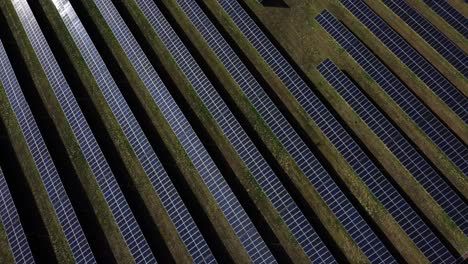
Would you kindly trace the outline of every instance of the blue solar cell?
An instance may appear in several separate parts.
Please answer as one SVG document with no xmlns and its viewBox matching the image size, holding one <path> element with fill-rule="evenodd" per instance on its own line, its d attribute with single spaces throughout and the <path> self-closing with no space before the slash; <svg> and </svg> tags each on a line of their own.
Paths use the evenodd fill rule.
<svg viewBox="0 0 468 264">
<path fill-rule="evenodd" d="M 243 209 L 232 191 L 192 128 L 153 67 L 127 26 L 110 0 L 94 0 L 96 5 L 122 47 L 130 61 L 151 94 L 152 98 L 163 114 L 208 188 L 218 203 L 226 218 L 232 227 L 254 263 L 274 263 L 275 259 L 264 242 L 253 224 Z"/>
<path fill-rule="evenodd" d="M 459 32 L 466 38 L 468 38 L 468 19 L 453 7 L 445 0 L 424 0 L 425 3 L 434 11 L 440 16 L 455 29 Z"/>
<path fill-rule="evenodd" d="M 403 229 L 429 260 L 433 263 L 452 263 L 456 261 L 454 257 L 398 192 L 369 159 L 362 158 L 366 154 L 362 151 L 355 151 L 354 156 L 345 157 L 355 170 L 366 183 L 377 198 L 397 221 Z M 403 137 L 398 131 L 372 103 L 352 82 L 346 75 L 337 68 L 331 60 L 328 59 L 318 66 L 318 70 L 346 101 L 354 110 L 387 145 L 400 158 L 406 160 L 412 160 L 419 166 L 428 166 L 423 159 L 409 143 Z M 349 148 L 359 149 L 355 142 L 347 141 L 344 145 Z"/>
<path fill-rule="evenodd" d="M 231 143 L 273 205 L 278 211 L 283 220 L 290 229 L 296 239 L 303 248 L 313 247 L 316 251 L 308 252 L 309 257 L 325 248 L 325 247 L 311 225 L 302 213 L 268 164 L 262 156 L 236 119 L 203 72 L 200 67 L 161 13 L 155 3 L 142 0 L 136 0 L 138 4 L 158 35 L 171 53 L 174 59 L 219 125 L 228 139 Z"/>
<path fill-rule="evenodd" d="M 2 224 L 7 237 L 8 242 L 14 259 L 16 263 L 35 263 L 27 240 L 18 215 L 14 202 L 12 198 L 6 181 L 2 171 L 0 167 L 0 224 Z M 1 43 L 0 44 L 0 49 L 4 49 Z M 8 245 L 2 245 L 3 248 Z"/>
<path fill-rule="evenodd" d="M 216 262 L 207 244 L 196 225 L 169 177 L 155 153 L 120 91 L 90 38 L 74 10 L 68 0 L 54 0 L 54 3 L 71 35 L 74 39 L 84 59 L 91 71 L 98 85 L 128 140 L 161 200 L 164 206 L 193 259 L 197 263 L 212 263 Z"/>
<path fill-rule="evenodd" d="M 404 21 L 428 43 L 436 50 L 467 78 L 468 78 L 468 55 L 451 41 L 440 31 L 410 6 L 403 0 L 382 0 L 386 5 Z"/>
<path fill-rule="evenodd" d="M 40 175 L 43 183 L 66 238 L 74 257 L 77 262 L 86 262 L 90 263 L 95 262 L 93 255 L 76 216 L 57 171 L 29 107 L 25 99 L 2 44 L 0 44 L 0 62 L 1 66 L 0 75 L 0 81 L 3 85 L 9 101 L 33 158 Z"/>
<path fill-rule="evenodd" d="M 422 121 L 428 124 L 423 129 L 428 129 L 430 125 L 435 125 L 439 124 L 444 128 L 439 122 L 407 89 L 348 29 L 335 18 L 327 11 L 323 11 L 316 19 L 322 26 L 326 30 L 332 35 L 369 74 L 410 116 L 416 117 L 415 122 Z M 407 156 L 411 152 L 407 149 L 395 151 L 396 155 L 400 157 L 400 160 L 413 175 L 441 206 L 452 219 L 466 234 L 468 230 L 466 209 L 466 205 L 463 201 L 437 173 L 433 169 L 420 155 L 416 160 Z M 467 149 L 462 145 L 460 155 L 467 157 L 463 152 Z M 424 118 L 432 118 L 432 120 L 424 120 Z M 432 134 L 437 134 L 436 129 Z M 447 145 L 447 147 L 452 147 L 452 145 Z M 452 140 L 451 144 L 455 144 Z M 410 111 L 404 108 L 409 108 Z"/>
<path fill-rule="evenodd" d="M 468 99 L 420 54 L 382 19 L 371 10 L 363 1 L 346 0 L 339 1 L 352 13 L 399 58 L 422 80 L 426 83 L 426 85 L 458 115 L 468 124 Z M 468 174 L 468 170 L 464 173 Z"/>
<path fill-rule="evenodd" d="M 259 112 L 271 127 L 291 155 L 297 162 L 300 167 L 332 210 L 348 232 L 367 256 L 371 262 L 391 262 L 395 260 L 340 190 L 325 170 L 290 126 L 285 122 L 275 125 L 272 119 L 281 120 L 285 119 L 279 115 L 272 117 L 267 116 L 269 111 L 274 111 L 274 107 L 258 108 Z M 337 137 L 335 132 L 343 129 L 338 122 L 287 61 L 244 10 L 237 1 L 217 1 L 233 20 L 241 31 L 257 50 L 303 107 L 309 115 L 332 141 Z M 246 92 L 253 103 L 256 99 L 252 95 L 262 90 L 259 86 L 255 91 Z M 285 135 L 281 136 L 280 130 L 290 128 L 284 131 Z M 288 137 L 296 141 L 288 142 Z M 304 157 L 307 161 L 300 161 Z"/>
<path fill-rule="evenodd" d="M 146 263 L 155 263 L 156 261 L 144 237 L 114 176 L 87 123 L 69 86 L 66 81 L 54 56 L 26 0 L 14 0 L 13 4 L 28 37 L 36 53 L 52 88 L 71 127 L 83 154 L 88 163 L 111 210 L 118 226 L 134 258 Z M 82 251 L 79 247 L 88 244 L 84 243 L 69 243 L 78 248 L 73 250 L 78 254 L 87 253 L 86 248 Z M 75 229 L 73 225 L 71 228 L 64 228 L 64 230 Z M 68 214 L 62 216 L 67 219 Z M 76 262 L 82 262 L 78 258 Z"/>
</svg>

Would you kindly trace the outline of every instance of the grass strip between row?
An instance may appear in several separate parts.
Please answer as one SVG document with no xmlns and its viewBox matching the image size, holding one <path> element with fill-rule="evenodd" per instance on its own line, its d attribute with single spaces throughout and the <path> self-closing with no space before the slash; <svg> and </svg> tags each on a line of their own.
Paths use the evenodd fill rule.
<svg viewBox="0 0 468 264">
<path fill-rule="evenodd" d="M 9 245 L 6 233 L 4 227 L 4 226 L 1 222 L 0 224 L 0 245 L 2 245 L 0 248 L 0 263 L 13 263 L 14 261 L 13 253 L 12 252 L 10 247 L 6 245 Z"/>
</svg>

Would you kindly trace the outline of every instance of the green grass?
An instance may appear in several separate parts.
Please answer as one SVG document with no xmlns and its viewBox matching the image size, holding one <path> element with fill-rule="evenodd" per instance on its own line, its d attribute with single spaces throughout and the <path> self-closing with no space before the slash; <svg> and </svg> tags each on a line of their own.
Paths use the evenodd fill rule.
<svg viewBox="0 0 468 264">
<path fill-rule="evenodd" d="M 13 254 L 10 247 L 8 246 L 9 244 L 7 237 L 7 235 L 5 231 L 4 226 L 0 220 L 0 245 L 2 245 L 0 248 L 0 263 L 14 263 L 14 259 Z"/>
<path fill-rule="evenodd" d="M 48 18 L 60 41 L 72 63 L 73 68 L 78 74 L 81 81 L 82 82 L 99 114 L 101 119 L 127 170 L 128 171 L 132 181 L 150 214 L 152 222 L 157 226 L 174 258 L 180 262 L 190 262 L 191 258 L 180 237 L 176 235 L 177 231 L 157 195 L 149 179 L 139 161 L 131 146 L 108 105 L 79 50 L 61 19 L 53 4 L 50 0 L 41 0 L 42 7 Z M 112 234 L 108 233 L 109 242 L 114 244 L 113 249 L 115 255 L 119 255 L 118 252 L 126 250 L 126 245 L 116 240 L 111 240 Z M 117 259 L 123 262 L 129 261 L 129 259 Z M 95 208 L 100 208 L 98 204 Z"/>
<path fill-rule="evenodd" d="M 337 45 L 321 30 L 315 30 L 320 27 L 312 27 L 301 21 L 307 21 L 306 18 L 313 17 L 325 7 L 330 10 L 354 31 L 358 23 L 342 7 L 331 1 L 316 1 L 306 4 L 301 1 L 293 1 L 288 1 L 290 8 L 285 9 L 277 8 L 263 8 L 251 1 L 247 2 L 261 20 L 275 37 L 315 84 L 319 83 L 324 78 L 319 78 L 314 67 L 326 57 L 331 57 L 340 67 L 345 68 L 360 84 L 365 77 L 362 69 L 348 56 L 343 56 L 336 53 Z M 402 166 L 398 164 L 395 166 L 384 166 L 387 170 L 402 186 L 428 217 L 447 238 L 460 253 L 467 249 L 467 241 L 461 232 L 419 185 L 413 186 L 414 182 L 406 171 L 407 178 L 400 174 L 394 169 Z M 386 97 L 379 87 L 372 85 L 363 86 L 367 93 L 372 86 L 374 91 L 370 96 L 393 118 L 398 117 L 395 121 L 406 132 L 413 138 L 419 138 L 419 147 L 427 153 L 434 145 L 420 134 L 414 134 L 414 131 L 419 131 L 413 123 L 404 118 L 401 110 Z M 255 65 L 259 65 L 257 69 L 262 69 L 261 63 L 257 63 L 260 59 L 254 50 L 249 46 L 238 41 Z M 365 142 L 375 137 L 371 131 L 361 124 L 362 129 L 352 129 L 358 134 L 365 133 L 359 137 Z M 360 120 L 351 110 L 341 113 L 342 118 L 349 124 Z M 392 159 L 390 152 L 386 151 L 380 155 L 375 155 L 383 164 Z M 370 34 L 359 35 L 366 44 L 373 38 Z M 286 105 L 295 100 L 281 97 L 282 91 L 277 91 Z M 433 155 L 442 159 L 447 157 L 440 157 L 441 153 L 436 151 Z M 466 183 L 462 180 L 459 188 L 466 188 Z M 342 104 L 338 101 L 331 102 L 334 106 Z M 322 51 L 321 55 L 316 55 L 315 49 Z M 264 73 L 267 80 L 273 75 Z M 375 145 L 374 149 L 382 149 L 381 145 Z M 323 92 L 324 88 L 318 88 L 323 95 L 328 98 Z M 377 144 L 378 140 L 374 143 L 368 142 L 367 146 Z M 237 36 L 236 40 L 244 38 Z M 395 64 L 389 67 L 397 67 Z"/>
<path fill-rule="evenodd" d="M 112 55 L 117 61 L 124 74 L 130 84 L 131 88 L 135 93 L 138 99 L 150 118 L 151 125 L 155 128 L 165 145 L 179 170 L 198 200 L 214 229 L 226 248 L 231 257 L 237 262 L 249 262 L 249 257 L 237 237 L 225 218 L 216 202 L 204 183 L 178 140 L 164 117 L 153 100 L 147 89 L 130 62 L 109 28 L 104 21 L 99 11 L 92 1 L 83 1 L 83 5 L 97 27 L 107 46 L 111 47 Z"/>
<path fill-rule="evenodd" d="M 453 6 L 455 8 L 462 14 L 466 17 L 468 16 L 468 8 L 464 0 L 447 0 L 447 2 Z"/>
<path fill-rule="evenodd" d="M 26 178 L 28 186 L 32 193 L 36 205 L 43 220 L 48 237 L 58 262 L 63 263 L 73 263 L 73 257 L 55 212 L 34 161 L 11 106 L 2 85 L 0 83 L 0 105 L 3 105 L 0 109 L 0 117 L 6 128 L 8 136 L 12 144 L 13 149 L 18 160 L 22 171 Z M 3 3 L 0 6 L 3 12 L 5 11 Z M 1 246 L 0 248 L 9 248 Z"/>
</svg>

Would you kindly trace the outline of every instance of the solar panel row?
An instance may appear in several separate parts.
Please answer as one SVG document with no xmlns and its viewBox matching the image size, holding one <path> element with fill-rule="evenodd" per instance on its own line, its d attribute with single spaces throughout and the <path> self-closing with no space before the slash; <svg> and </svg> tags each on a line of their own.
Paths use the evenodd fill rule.
<svg viewBox="0 0 468 264">
<path fill-rule="evenodd" d="M 468 79 L 468 55 L 451 41 L 441 32 L 407 3 L 403 0 L 382 0 L 386 5 L 404 21 L 428 43 L 444 57 L 450 63 Z"/>
<path fill-rule="evenodd" d="M 448 23 L 459 32 L 466 38 L 468 38 L 468 19 L 459 12 L 453 7 L 445 0 L 424 0 L 425 3 Z"/>
<path fill-rule="evenodd" d="M 335 29 L 332 35 L 345 49 L 373 78 L 384 90 L 409 116 L 426 134 L 447 156 L 465 175 L 468 175 L 468 148 L 439 120 L 435 116 L 404 84 L 400 82 L 396 76 L 382 63 L 350 32 L 344 26 L 340 26 L 341 33 Z"/>
<path fill-rule="evenodd" d="M 313 120 L 332 141 L 337 138 L 335 131 L 344 130 L 341 126 L 316 95 L 312 92 L 308 86 L 263 33 L 261 30 L 236 1 L 218 1 L 223 8 L 230 16 L 242 32 L 253 45 L 283 82 L 289 90 L 296 98 Z M 307 161 L 301 162 L 299 154 L 295 154 L 294 148 L 287 143 L 287 137 L 291 137 L 296 138 L 296 146 L 299 150 L 308 148 L 300 140 L 294 132 L 292 128 L 290 128 L 287 136 L 278 137 L 291 154 L 298 160 L 298 164 L 304 172 L 308 172 L 309 179 L 342 223 L 350 235 L 356 242 L 370 260 L 372 262 L 392 262 L 393 258 L 386 248 L 368 226 L 320 164 L 313 156 L 311 152 L 302 152 L 305 158 L 306 156 L 313 166 L 314 173 L 310 172 L 311 169 L 306 167 Z M 271 110 L 265 108 L 263 111 L 259 110 L 260 114 L 266 114 Z M 272 123 L 271 118 L 266 117 L 265 121 Z M 277 131 L 282 127 L 278 127 L 272 130 Z"/>
<path fill-rule="evenodd" d="M 39 59 L 51 86 L 72 129 L 82 152 L 91 169 L 112 212 L 118 226 L 133 256 L 137 262 L 154 263 L 156 261 L 147 243 L 113 174 L 101 151 L 83 114 L 80 109 L 76 100 L 60 69 L 48 44 L 26 0 L 14 0 L 13 4 L 29 39 Z M 85 250 L 82 252 L 75 252 L 82 254 L 88 258 L 91 253 Z M 77 247 L 86 246 L 86 243 L 81 242 Z M 78 229 L 78 225 L 69 227 L 72 229 Z M 67 214 L 62 217 L 68 217 Z"/>
<path fill-rule="evenodd" d="M 3 84 L 7 96 L 33 158 L 54 209 L 74 257 L 77 262 L 94 262 L 94 257 L 82 230 L 73 208 L 70 202 L 60 178 L 33 116 L 28 104 L 25 99 L 3 46 L 1 44 L 0 51 L 0 62 L 1 66 L 0 73 L 0 80 Z"/>
<path fill-rule="evenodd" d="M 34 259 L 27 240 L 18 215 L 14 202 L 12 198 L 6 181 L 2 171 L 0 167 L 0 224 L 2 224 L 6 233 L 8 242 L 15 261 L 17 263 L 35 263 Z M 0 43 L 0 49 L 3 49 L 3 47 Z M 2 247 L 7 247 L 7 245 L 2 245 Z"/>
<path fill-rule="evenodd" d="M 441 206 L 457 225 L 466 233 L 468 232 L 467 217 L 467 209 L 466 205 L 463 201 L 455 192 L 413 148 L 409 148 L 409 144 L 402 141 L 403 137 L 398 133 L 387 134 L 388 131 L 383 130 L 380 136 L 383 141 L 389 146 L 402 163 Z M 370 52 L 350 31 L 327 11 L 323 11 L 316 19 L 326 31 L 330 33 L 344 49 L 348 51 L 353 58 L 359 63 L 390 96 L 398 96 L 396 99 L 405 103 L 405 104 L 412 103 L 411 107 L 417 107 L 418 100 L 414 98 L 414 102 L 410 101 L 412 94 L 407 95 L 402 92 L 409 92 L 384 65 L 377 59 Z M 423 118 L 418 114 L 419 121 Z M 379 131 L 375 131 L 377 135 Z M 398 147 L 400 143 L 402 147 Z"/>
<path fill-rule="evenodd" d="M 412 47 L 382 19 L 376 14 L 362 1 L 341 0 L 340 2 L 352 13 L 402 61 L 422 80 L 426 83 L 428 87 L 454 111 L 463 120 L 468 124 L 468 99 L 438 71 L 421 55 Z"/>
<path fill-rule="evenodd" d="M 110 0 L 95 0 L 96 5 L 122 47 L 130 61 L 149 91 L 154 101 L 161 111 L 186 151 L 189 157 L 223 212 L 226 218 L 231 225 L 253 262 L 258 263 L 270 263 L 275 262 L 274 258 L 253 224 L 245 212 L 213 161 L 176 103 L 144 53 L 114 6 Z"/>
<path fill-rule="evenodd" d="M 403 229 L 428 259 L 431 263 L 449 263 L 457 261 L 454 257 L 405 200 L 371 161 L 368 159 L 361 158 L 365 155 L 362 151 L 355 151 L 354 158 L 350 163 L 354 169 L 358 172 L 377 198 L 397 221 Z M 371 128 L 376 134 L 382 138 L 389 148 L 393 149 L 393 146 L 399 146 L 401 150 L 399 153 L 409 152 L 407 160 L 419 160 L 423 159 L 419 155 L 399 133 L 397 130 L 370 101 L 332 61 L 328 59 L 317 67 L 319 71 L 324 77 L 329 82 L 354 110 Z M 347 144 L 347 148 L 357 149 L 360 147 L 354 142 Z M 367 164 L 366 169 L 361 169 Z"/>
<path fill-rule="evenodd" d="M 282 184 L 269 165 L 262 156 L 253 143 L 203 72 L 200 67 L 159 10 L 155 3 L 142 0 L 136 0 L 139 6 L 185 75 L 221 128 L 228 139 L 273 205 L 278 211 L 283 220 L 289 228 L 296 239 L 306 252 L 309 257 L 315 260 L 318 254 L 330 254 L 317 235 L 313 228 Z"/>
<path fill-rule="evenodd" d="M 105 64 L 70 3 L 68 0 L 54 0 L 54 3 L 64 22 L 92 73 L 97 83 L 110 107 L 149 178 L 154 188 L 158 194 L 166 210 L 169 214 L 188 250 L 196 263 L 209 263 L 216 262 L 210 250 L 178 193 L 155 153 L 137 121 L 112 77 Z"/>
</svg>

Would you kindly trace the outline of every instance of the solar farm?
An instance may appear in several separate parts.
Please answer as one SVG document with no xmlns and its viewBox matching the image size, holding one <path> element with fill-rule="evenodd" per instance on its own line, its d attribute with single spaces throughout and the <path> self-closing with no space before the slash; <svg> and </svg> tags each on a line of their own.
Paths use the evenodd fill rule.
<svg viewBox="0 0 468 264">
<path fill-rule="evenodd" d="M 418 263 L 465 263 L 468 259 L 468 8 L 465 0 L 51 0 L 0 0 L 0 263 Z"/>
</svg>

